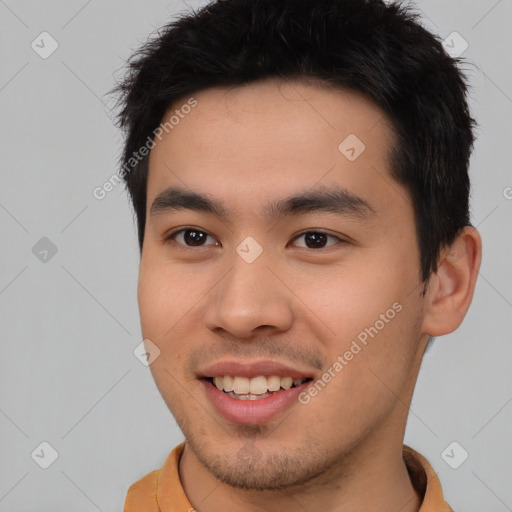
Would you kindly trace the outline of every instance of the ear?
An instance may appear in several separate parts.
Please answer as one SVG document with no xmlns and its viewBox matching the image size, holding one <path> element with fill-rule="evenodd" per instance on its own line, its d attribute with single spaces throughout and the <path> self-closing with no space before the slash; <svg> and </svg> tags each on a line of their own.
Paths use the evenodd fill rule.
<svg viewBox="0 0 512 512">
<path fill-rule="evenodd" d="M 425 296 L 423 326 L 423 332 L 435 337 L 450 333 L 457 329 L 462 322 L 466 314 L 472 300 L 477 277 L 480 266 L 482 249 L 481 237 L 476 229 L 471 226 L 466 226 L 461 233 L 449 247 L 445 247 L 441 252 L 437 271 L 431 275 Z"/>
</svg>

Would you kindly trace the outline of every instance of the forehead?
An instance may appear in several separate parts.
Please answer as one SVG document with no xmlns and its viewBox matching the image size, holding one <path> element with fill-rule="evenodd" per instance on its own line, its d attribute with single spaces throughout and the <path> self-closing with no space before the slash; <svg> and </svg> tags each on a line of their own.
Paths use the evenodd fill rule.
<svg viewBox="0 0 512 512">
<path fill-rule="evenodd" d="M 163 132 L 150 154 L 148 188 L 148 212 L 154 199 L 162 190 L 175 185 L 201 193 L 207 193 L 220 199 L 236 212 L 251 208 L 255 211 L 271 197 L 276 199 L 314 188 L 342 187 L 378 207 L 396 200 L 397 192 L 404 198 L 408 195 L 391 177 L 388 159 L 390 149 L 394 143 L 394 134 L 390 121 L 381 109 L 362 95 L 352 91 L 329 88 L 321 85 L 301 82 L 279 82 L 269 80 L 237 87 L 206 89 L 193 95 L 196 104 L 190 109 L 183 106 L 191 103 L 188 97 L 174 103 L 163 116 L 162 124 L 173 116 L 172 127 Z"/>
</svg>

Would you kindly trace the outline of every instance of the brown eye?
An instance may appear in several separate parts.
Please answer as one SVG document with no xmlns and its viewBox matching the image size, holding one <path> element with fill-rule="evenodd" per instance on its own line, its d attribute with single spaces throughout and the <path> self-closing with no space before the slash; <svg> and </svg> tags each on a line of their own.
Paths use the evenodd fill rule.
<svg viewBox="0 0 512 512">
<path fill-rule="evenodd" d="M 187 229 L 182 229 L 173 233 L 173 234 L 168 237 L 169 240 L 173 240 L 177 243 L 184 246 L 189 247 L 201 247 L 205 245 L 212 245 L 210 244 L 205 244 L 209 237 L 213 240 L 215 239 L 203 231 L 195 229 L 189 228 Z M 214 245 L 218 244 L 214 241 Z"/>
<path fill-rule="evenodd" d="M 335 245 L 336 242 L 332 244 L 327 245 L 328 240 L 332 239 L 338 242 L 344 242 L 341 239 L 333 235 L 318 231 L 308 231 L 301 234 L 293 240 L 305 239 L 303 245 L 298 246 L 310 249 L 322 249 L 330 245 Z"/>
</svg>

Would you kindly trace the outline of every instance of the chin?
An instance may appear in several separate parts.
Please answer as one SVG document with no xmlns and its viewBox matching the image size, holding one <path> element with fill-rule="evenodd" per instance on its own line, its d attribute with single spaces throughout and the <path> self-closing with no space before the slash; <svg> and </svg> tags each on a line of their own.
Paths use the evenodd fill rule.
<svg viewBox="0 0 512 512">
<path fill-rule="evenodd" d="M 305 451 L 302 444 L 288 452 L 284 450 L 282 443 L 276 443 L 276 449 L 271 447 L 274 443 L 267 443 L 264 438 L 255 442 L 249 440 L 245 442 L 233 442 L 229 449 L 225 450 L 226 443 L 214 442 L 214 450 L 202 443 L 199 447 L 193 442 L 189 442 L 190 447 L 200 462 L 215 478 L 232 487 L 246 490 L 273 491 L 292 488 L 303 484 L 313 479 L 324 472 L 329 466 L 331 462 L 329 458 L 325 456 L 318 457 L 309 450 L 309 457 L 305 457 Z"/>
</svg>

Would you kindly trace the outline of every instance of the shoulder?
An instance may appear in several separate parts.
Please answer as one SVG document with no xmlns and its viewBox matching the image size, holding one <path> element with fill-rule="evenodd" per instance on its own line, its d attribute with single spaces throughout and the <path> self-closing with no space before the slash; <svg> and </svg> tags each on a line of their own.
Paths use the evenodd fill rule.
<svg viewBox="0 0 512 512">
<path fill-rule="evenodd" d="M 126 497 L 124 507 L 124 512 L 136 512 L 142 510 L 146 512 L 160 512 L 157 500 L 157 490 L 159 470 L 154 470 L 132 484 L 129 488 Z M 146 508 L 141 509 L 142 505 Z"/>
<path fill-rule="evenodd" d="M 165 509 L 166 503 L 175 503 L 179 500 L 184 510 L 191 509 L 181 484 L 178 468 L 178 464 L 186 442 L 182 442 L 173 449 L 168 455 L 162 467 L 149 473 L 132 484 L 129 488 L 125 499 L 124 512 L 160 512 L 160 506 Z"/>
</svg>

